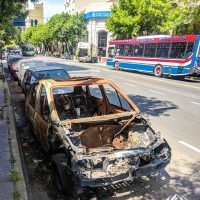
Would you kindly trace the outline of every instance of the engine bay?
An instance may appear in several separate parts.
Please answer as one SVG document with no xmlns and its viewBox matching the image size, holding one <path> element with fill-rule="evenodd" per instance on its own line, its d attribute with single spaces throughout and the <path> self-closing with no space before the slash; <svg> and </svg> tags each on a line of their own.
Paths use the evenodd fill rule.
<svg viewBox="0 0 200 200">
<path fill-rule="evenodd" d="M 152 130 L 145 120 L 137 118 L 127 126 L 127 120 L 122 121 L 118 122 L 108 122 L 103 124 L 95 125 L 87 125 L 79 126 L 79 131 L 77 130 L 73 132 L 75 134 L 70 135 L 70 139 L 75 146 L 85 148 L 90 152 L 97 151 L 103 149 L 125 149 L 143 148 L 147 147 L 155 141 L 156 139 L 154 131 Z"/>
</svg>

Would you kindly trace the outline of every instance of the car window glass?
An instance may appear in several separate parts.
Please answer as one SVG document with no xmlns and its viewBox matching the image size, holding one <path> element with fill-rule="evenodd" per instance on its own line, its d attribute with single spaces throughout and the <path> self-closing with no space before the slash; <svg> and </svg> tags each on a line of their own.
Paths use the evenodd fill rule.
<svg viewBox="0 0 200 200">
<path fill-rule="evenodd" d="M 121 103 L 122 108 L 129 111 L 131 110 L 131 107 L 129 103 L 125 100 L 123 96 L 120 96 L 122 95 L 118 93 L 119 98 Z"/>
<path fill-rule="evenodd" d="M 43 116 L 47 121 L 49 113 L 49 108 L 48 103 L 46 90 L 44 86 L 43 85 L 41 90 L 40 97 L 40 112 L 41 116 Z"/>
<path fill-rule="evenodd" d="M 34 85 L 31 90 L 30 95 L 31 95 L 30 99 L 30 103 L 33 107 L 35 110 L 36 100 L 36 95 L 38 87 L 38 83 L 37 85 Z"/>
<path fill-rule="evenodd" d="M 103 98 L 101 91 L 98 85 L 91 85 L 90 84 L 89 89 L 91 96 L 95 97 L 102 100 Z"/>
<path fill-rule="evenodd" d="M 45 79 L 64 79 L 69 78 L 69 76 L 67 72 L 65 70 L 61 69 L 57 69 L 53 70 L 48 70 L 35 72 L 35 76 L 38 80 Z"/>
<path fill-rule="evenodd" d="M 103 85 L 105 90 L 105 93 L 107 97 L 109 104 L 115 105 L 116 106 L 121 107 L 119 99 L 117 93 L 115 89 L 109 85 Z"/>
</svg>

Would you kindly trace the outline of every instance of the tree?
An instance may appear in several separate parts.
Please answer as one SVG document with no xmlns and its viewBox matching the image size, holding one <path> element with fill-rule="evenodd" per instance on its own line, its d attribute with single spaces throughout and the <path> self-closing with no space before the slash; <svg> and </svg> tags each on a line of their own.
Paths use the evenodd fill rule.
<svg viewBox="0 0 200 200">
<path fill-rule="evenodd" d="M 29 43 L 40 47 L 44 46 L 45 50 L 50 50 L 52 53 L 53 49 L 54 45 L 54 49 L 58 49 L 58 47 L 62 46 L 62 51 L 65 51 L 66 48 L 68 52 L 74 53 L 74 48 L 75 48 L 78 41 L 85 35 L 86 29 L 86 25 L 84 19 L 83 14 L 78 14 L 72 15 L 65 13 L 60 13 L 62 14 L 57 14 L 51 17 L 49 21 L 44 25 L 41 25 L 30 27 L 21 35 L 22 41 L 22 42 L 26 44 Z"/>
<path fill-rule="evenodd" d="M 85 35 L 86 31 L 86 25 L 84 19 L 83 14 L 77 14 L 71 15 L 67 13 L 60 13 L 62 14 L 57 14 L 51 17 L 48 23 L 50 28 L 51 36 L 54 42 L 54 43 L 58 44 L 59 42 L 62 43 L 64 49 L 65 46 L 67 50 L 67 51 L 73 53 L 73 50 L 76 45 L 77 42 Z"/>
<path fill-rule="evenodd" d="M 13 43 L 14 41 L 19 42 L 18 38 L 19 38 L 20 33 L 20 29 L 18 27 L 14 27 L 12 23 L 12 19 L 15 17 L 24 18 L 24 17 L 26 14 L 26 4 L 27 0 L 0 0 L 0 48 L 7 44 Z"/>
<path fill-rule="evenodd" d="M 180 0 L 179 3 L 179 9 L 180 9 L 182 14 L 182 18 L 174 29 L 174 32 L 177 34 L 183 35 L 184 34 L 199 34 L 200 32 L 200 2 L 195 0 Z"/>
<path fill-rule="evenodd" d="M 36 27 L 35 26 L 31 26 L 27 28 L 26 31 L 22 32 L 21 36 L 21 40 L 22 44 L 29 44 L 31 40 L 31 38 L 33 34 L 34 30 L 35 32 Z"/>
<path fill-rule="evenodd" d="M 181 0 L 177 1 L 165 0 L 119 0 L 119 4 L 114 4 L 112 8 L 112 13 L 107 20 L 106 24 L 108 29 L 112 32 L 115 37 L 119 39 L 130 38 L 133 36 L 145 35 L 165 33 L 170 33 L 182 35 L 185 34 L 196 34 L 200 33 L 200 5 L 198 1 L 194 0 Z"/>
<path fill-rule="evenodd" d="M 107 28 L 118 38 L 130 38 L 133 36 L 155 33 L 160 32 L 163 22 L 167 21 L 167 16 L 171 9 L 172 9 L 172 5 L 171 1 L 167 0 L 120 0 L 118 4 L 114 4 L 112 9 L 112 13 L 106 22 Z"/>
</svg>

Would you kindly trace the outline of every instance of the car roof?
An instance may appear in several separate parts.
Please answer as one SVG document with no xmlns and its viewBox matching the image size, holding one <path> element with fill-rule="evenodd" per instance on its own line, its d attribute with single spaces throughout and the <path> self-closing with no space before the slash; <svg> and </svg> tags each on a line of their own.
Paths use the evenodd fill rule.
<svg viewBox="0 0 200 200">
<path fill-rule="evenodd" d="M 9 58 L 22 58 L 23 56 L 19 54 L 13 54 L 9 55 Z"/>
<path fill-rule="evenodd" d="M 45 62 L 41 60 L 31 59 L 26 57 L 22 57 L 24 58 L 18 62 L 21 63 L 28 62 L 26 63 L 31 62 Z"/>
<path fill-rule="evenodd" d="M 67 79 L 61 80 L 56 80 L 50 79 L 40 80 L 40 82 L 44 83 L 44 84 L 49 86 L 47 87 L 51 87 L 68 86 L 74 86 L 91 85 L 95 85 L 100 84 L 98 85 L 105 84 L 113 84 L 112 82 L 106 79 L 95 76 L 87 76 L 83 77 L 72 77 Z"/>
<path fill-rule="evenodd" d="M 62 67 L 56 66 L 50 66 L 44 65 L 42 66 L 35 66 L 34 68 L 30 68 L 29 71 L 36 72 L 43 71 L 56 70 L 61 69 L 59 70 L 64 70 L 65 71 Z"/>
</svg>

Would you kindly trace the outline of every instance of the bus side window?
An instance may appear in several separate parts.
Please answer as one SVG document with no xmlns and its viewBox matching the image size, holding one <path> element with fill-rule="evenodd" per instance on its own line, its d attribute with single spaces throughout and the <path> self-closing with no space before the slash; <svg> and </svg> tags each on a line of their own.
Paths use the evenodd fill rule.
<svg viewBox="0 0 200 200">
<path fill-rule="evenodd" d="M 170 58 L 183 58 L 185 53 L 186 46 L 186 42 L 173 42 L 171 48 L 170 54 Z"/>
<path fill-rule="evenodd" d="M 124 56 L 125 54 L 124 45 L 119 45 L 117 49 L 117 52 L 119 56 Z"/>
<path fill-rule="evenodd" d="M 144 46 L 144 44 L 138 44 L 136 45 L 135 46 L 134 51 L 134 55 L 135 57 L 139 57 L 143 56 Z"/>
<path fill-rule="evenodd" d="M 184 56 L 186 59 L 190 57 L 192 55 L 194 48 L 194 42 L 188 42 L 187 48 L 185 54 L 185 56 Z"/>
<path fill-rule="evenodd" d="M 133 45 L 129 44 L 128 44 L 124 46 L 125 56 L 127 56 L 131 57 L 133 54 Z"/>
<path fill-rule="evenodd" d="M 155 43 L 153 44 L 147 44 L 145 45 L 145 49 L 144 56 L 147 57 L 155 57 L 156 44 Z"/>
<path fill-rule="evenodd" d="M 170 46 L 170 43 L 158 43 L 157 46 L 156 57 L 161 58 L 168 58 Z"/>
</svg>

